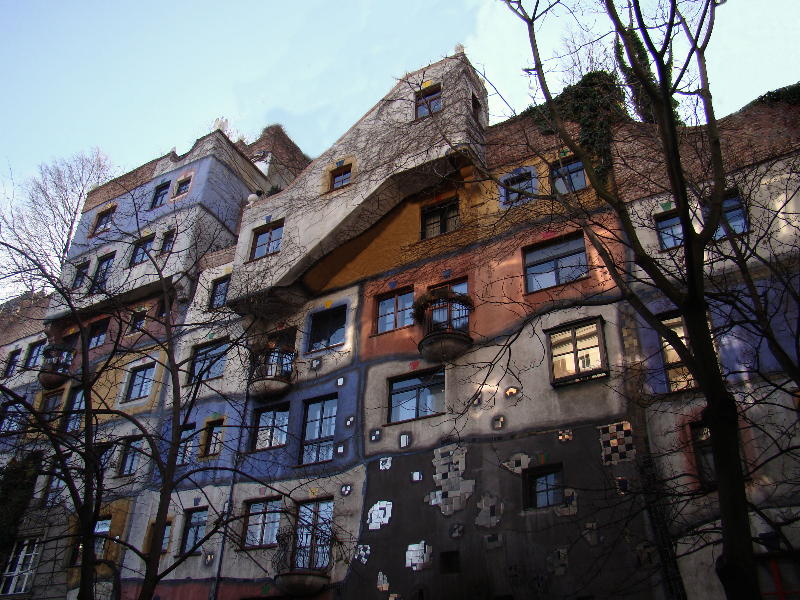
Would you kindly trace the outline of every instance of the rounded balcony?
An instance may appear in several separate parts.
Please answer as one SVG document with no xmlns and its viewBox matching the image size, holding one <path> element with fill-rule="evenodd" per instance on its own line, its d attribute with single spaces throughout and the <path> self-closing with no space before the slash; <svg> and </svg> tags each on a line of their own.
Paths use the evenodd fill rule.
<svg viewBox="0 0 800 600">
<path fill-rule="evenodd" d="M 462 294 L 442 293 L 417 303 L 415 309 L 415 319 L 422 324 L 425 329 L 425 335 L 419 343 L 418 348 L 424 359 L 433 362 L 450 362 L 467 350 L 474 343 L 469 334 L 469 312 L 472 307 L 471 298 Z"/>
<path fill-rule="evenodd" d="M 294 349 L 282 348 L 270 348 L 261 353 L 253 355 L 253 369 L 249 384 L 249 393 L 257 399 L 268 400 L 286 393 L 292 385 L 293 369 L 295 354 Z"/>
<path fill-rule="evenodd" d="M 276 585 L 281 591 L 292 596 L 311 596 L 323 590 L 330 581 L 329 572 L 333 565 L 330 559 L 331 546 L 334 541 L 330 531 L 330 522 L 314 519 L 299 524 L 297 530 L 292 527 L 282 527 L 276 536 L 277 547 L 272 559 L 272 564 L 276 574 L 274 577 Z"/>
<path fill-rule="evenodd" d="M 63 385 L 69 378 L 69 370 L 71 366 L 74 354 L 74 347 L 58 344 L 50 344 L 45 347 L 42 352 L 43 359 L 38 378 L 40 384 L 45 390 L 49 390 L 57 388 Z"/>
</svg>

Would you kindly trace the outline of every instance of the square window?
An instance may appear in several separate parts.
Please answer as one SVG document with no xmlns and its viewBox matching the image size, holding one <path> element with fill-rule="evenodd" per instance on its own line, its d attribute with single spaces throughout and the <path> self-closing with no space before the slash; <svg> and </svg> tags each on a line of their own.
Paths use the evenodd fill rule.
<svg viewBox="0 0 800 600">
<path fill-rule="evenodd" d="M 284 405 L 279 407 L 262 410 L 255 413 L 254 418 L 253 445 L 253 450 L 260 450 L 278 447 L 286 444 L 289 413 L 289 407 Z"/>
<path fill-rule="evenodd" d="M 142 263 L 146 261 L 153 245 L 154 240 L 154 236 L 150 236 L 141 240 L 134 245 L 130 263 L 131 267 Z"/>
<path fill-rule="evenodd" d="M 191 184 L 192 178 L 187 178 L 178 182 L 176 186 L 175 197 L 180 196 L 188 192 Z"/>
<path fill-rule="evenodd" d="M 328 566 L 330 559 L 333 500 L 323 501 L 301 504 L 298 511 L 294 566 L 299 569 L 323 569 Z"/>
<path fill-rule="evenodd" d="M 449 232 L 453 231 L 460 226 L 459 207 L 458 197 L 446 203 L 427 208 L 423 208 L 421 212 L 421 239 L 428 239 Z"/>
<path fill-rule="evenodd" d="M 331 190 L 335 190 L 350 184 L 351 176 L 351 165 L 347 165 L 331 172 Z"/>
<path fill-rule="evenodd" d="M 253 230 L 254 238 L 251 253 L 251 261 L 280 251 L 282 239 L 283 227 L 283 220 L 279 222 Z"/>
<path fill-rule="evenodd" d="M 214 309 L 223 307 L 225 305 L 230 279 L 230 277 L 225 277 L 214 282 L 212 286 L 211 296 L 209 306 L 209 308 Z"/>
<path fill-rule="evenodd" d="M 343 305 L 316 313 L 311 316 L 311 329 L 309 339 L 309 352 L 320 350 L 340 344 L 344 343 L 345 337 L 346 313 L 347 309 L 346 305 Z"/>
<path fill-rule="evenodd" d="M 174 244 L 175 236 L 175 231 L 171 229 L 164 233 L 160 250 L 160 254 L 166 254 L 171 252 Z"/>
<path fill-rule="evenodd" d="M 194 438 L 196 426 L 193 423 L 185 425 L 181 428 L 181 439 L 179 444 L 177 460 L 177 464 L 181 465 L 189 463 L 194 445 Z"/>
<path fill-rule="evenodd" d="M 154 209 L 163 205 L 168 195 L 169 189 L 172 182 L 169 182 L 158 185 L 155 189 L 154 194 L 151 203 L 150 210 Z"/>
<path fill-rule="evenodd" d="M 25 364 L 25 368 L 30 369 L 35 368 L 40 366 L 43 358 L 43 350 L 47 341 L 41 341 L 30 344 Z"/>
<path fill-rule="evenodd" d="M 229 345 L 227 342 L 197 347 L 195 350 L 189 379 L 189 383 L 201 381 L 223 376 L 226 360 L 226 355 Z"/>
<path fill-rule="evenodd" d="M 609 374 L 603 334 L 602 319 L 596 319 L 588 322 L 584 321 L 570 326 L 546 331 L 548 335 L 548 352 L 549 356 L 551 384 L 555 386 L 566 383 L 588 379 Z"/>
<path fill-rule="evenodd" d="M 282 501 L 278 499 L 272 500 L 261 500 L 250 502 L 247 506 L 247 513 L 245 529 L 244 547 L 262 547 L 276 544 L 282 509 Z"/>
<path fill-rule="evenodd" d="M 551 174 L 554 186 L 556 191 L 562 194 L 569 192 L 575 192 L 586 187 L 586 183 L 585 172 L 581 161 L 577 161 L 552 169 Z"/>
<path fill-rule="evenodd" d="M 421 92 L 416 95 L 416 118 L 419 119 L 440 111 L 442 107 L 441 96 L 441 87 L 437 86 Z"/>
<path fill-rule="evenodd" d="M 678 391 L 693 388 L 694 382 L 692 377 L 688 370 L 683 364 L 677 352 L 666 340 L 661 339 L 662 350 L 662 354 L 668 387 L 670 392 Z M 688 340 L 685 333 L 684 324 L 681 317 L 668 319 L 663 322 L 664 326 L 673 331 L 683 342 L 688 348 Z"/>
<path fill-rule="evenodd" d="M 426 313 L 427 333 L 439 331 L 461 331 L 465 333 L 469 333 L 469 314 L 470 306 L 451 296 L 457 294 L 468 296 L 468 285 L 466 281 L 459 282 L 432 288 L 431 293 L 440 290 L 446 290 L 450 293 L 436 301 L 432 302 Z"/>
<path fill-rule="evenodd" d="M 224 419 L 218 419 L 213 421 L 208 422 L 205 429 L 205 437 L 203 445 L 203 456 L 214 456 L 221 453 L 223 445 Z"/>
<path fill-rule="evenodd" d="M 195 548 L 198 544 L 204 538 L 207 518 L 208 508 L 202 508 L 185 512 L 185 522 L 181 547 L 181 552 L 184 554 L 191 552 L 199 552 L 200 548 Z"/>
<path fill-rule="evenodd" d="M 100 321 L 97 321 L 91 325 L 89 331 L 88 348 L 90 349 L 102 346 L 105 342 L 110 319 L 105 319 Z"/>
<path fill-rule="evenodd" d="M 674 212 L 655 216 L 656 229 L 659 241 L 660 250 L 666 250 L 672 248 L 681 246 L 683 243 L 683 238 L 682 225 L 678 216 Z"/>
<path fill-rule="evenodd" d="M 749 230 L 746 211 L 739 196 L 732 196 L 723 200 L 722 217 L 726 220 L 733 235 L 745 233 Z M 714 239 L 718 240 L 727 237 L 725 230 L 721 221 L 714 235 Z"/>
<path fill-rule="evenodd" d="M 4 369 L 3 374 L 3 378 L 8 378 L 14 375 L 20 359 L 21 355 L 21 350 L 16 350 L 9 353 Z"/>
<path fill-rule="evenodd" d="M 564 502 L 563 479 L 563 468 L 560 464 L 547 465 L 522 470 L 523 494 L 523 509 L 541 508 L 551 506 L 561 506 Z"/>
<path fill-rule="evenodd" d="M 73 289 L 77 289 L 83 286 L 86 281 L 88 277 L 90 263 L 86 262 L 76 266 L 75 276 L 72 284 Z"/>
<path fill-rule="evenodd" d="M 138 464 L 140 454 L 142 450 L 143 438 L 138 437 L 134 438 L 128 438 L 125 442 L 123 446 L 119 472 L 119 476 L 134 475 Z"/>
<path fill-rule="evenodd" d="M 8 561 L 2 576 L 2 583 L 0 583 L 0 594 L 5 595 L 29 593 L 32 584 L 41 548 L 37 538 L 17 540 L 8 556 Z"/>
<path fill-rule="evenodd" d="M 526 292 L 532 292 L 577 280 L 588 275 L 588 263 L 586 254 L 584 238 L 580 238 L 568 241 L 535 248 L 525 253 Z"/>
<path fill-rule="evenodd" d="M 500 202 L 502 208 L 507 208 L 511 206 L 525 203 L 531 200 L 524 194 L 536 194 L 538 191 L 538 182 L 533 168 L 529 167 L 525 167 L 516 170 L 510 175 L 503 177 L 501 180 L 504 186 L 500 188 Z"/>
<path fill-rule="evenodd" d="M 97 235 L 99 233 L 109 229 L 112 223 L 116 207 L 110 209 L 100 213 L 97 218 L 95 226 L 93 230 L 93 235 Z"/>
<path fill-rule="evenodd" d="M 337 398 L 330 398 L 307 404 L 304 419 L 303 451 L 301 463 L 306 464 L 332 460 L 333 456 L 333 441 L 336 423 L 337 405 Z"/>
<path fill-rule="evenodd" d="M 395 329 L 408 326 L 413 324 L 413 291 L 395 293 L 378 301 L 377 332 L 381 333 Z"/>
<path fill-rule="evenodd" d="M 91 282 L 89 293 L 92 294 L 105 291 L 107 282 L 114 260 L 114 253 L 100 258 L 98 262 L 94 277 Z"/>
<path fill-rule="evenodd" d="M 151 364 L 139 367 L 132 370 L 126 400 L 127 401 L 143 398 L 149 396 L 153 383 L 153 379 L 155 372 L 155 364 Z"/>
<path fill-rule="evenodd" d="M 709 429 L 701 422 L 694 422 L 690 424 L 692 448 L 694 456 L 694 464 L 700 484 L 704 487 L 713 487 L 715 484 L 715 469 Z"/>
<path fill-rule="evenodd" d="M 143 332 L 145 328 L 145 322 L 147 313 L 146 310 L 137 310 L 131 314 L 129 325 L 128 333 L 131 334 L 136 333 Z"/>
<path fill-rule="evenodd" d="M 420 375 L 390 382 L 389 421 L 391 423 L 414 419 L 443 412 L 445 395 L 445 378 L 443 373 L 439 371 Z"/>
</svg>

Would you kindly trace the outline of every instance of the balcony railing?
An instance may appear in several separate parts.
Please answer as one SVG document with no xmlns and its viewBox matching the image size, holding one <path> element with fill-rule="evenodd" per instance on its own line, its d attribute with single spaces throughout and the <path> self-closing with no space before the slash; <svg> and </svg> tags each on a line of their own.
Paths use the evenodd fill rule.
<svg viewBox="0 0 800 600">
<path fill-rule="evenodd" d="M 329 525 L 313 526 L 309 525 L 301 525 L 296 529 L 292 527 L 282 527 L 276 536 L 277 547 L 272 559 L 272 565 L 276 574 L 275 579 L 277 586 L 287 593 L 302 596 L 314 594 L 323 588 L 330 580 L 328 573 L 334 564 L 330 557 L 333 540 Z"/>
<path fill-rule="evenodd" d="M 75 351 L 73 347 L 59 344 L 50 344 L 43 349 L 43 362 L 38 377 L 39 381 L 43 388 L 48 389 L 54 389 L 65 383 L 68 378 L 70 369 Z"/>
<path fill-rule="evenodd" d="M 444 297 L 433 300 L 424 310 L 423 323 L 425 334 L 418 347 L 424 358 L 434 362 L 451 361 L 472 345 L 473 341 L 469 334 L 469 313 L 473 306 L 465 300 L 463 301 L 458 297 Z"/>
<path fill-rule="evenodd" d="M 293 377 L 293 366 L 296 353 L 294 349 L 282 348 L 270 348 L 259 354 L 253 354 L 253 369 L 250 381 L 250 393 L 260 397 L 274 396 L 286 392 L 291 385 Z"/>
</svg>

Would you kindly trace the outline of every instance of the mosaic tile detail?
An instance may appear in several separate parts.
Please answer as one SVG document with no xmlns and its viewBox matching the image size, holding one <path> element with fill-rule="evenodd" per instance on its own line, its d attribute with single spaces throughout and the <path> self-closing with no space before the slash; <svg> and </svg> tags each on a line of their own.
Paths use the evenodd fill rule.
<svg viewBox="0 0 800 600">
<path fill-rule="evenodd" d="M 411 568 L 415 571 L 418 571 L 432 567 L 432 546 L 425 544 L 424 540 L 416 544 L 410 544 L 406 552 L 406 567 Z"/>
<path fill-rule="evenodd" d="M 567 429 L 565 430 L 559 430 L 558 436 L 559 442 L 567 442 L 572 441 L 573 437 L 572 429 Z"/>
<path fill-rule="evenodd" d="M 507 398 L 512 398 L 518 395 L 520 391 L 518 387 L 511 386 L 506 389 L 504 393 Z"/>
<path fill-rule="evenodd" d="M 376 442 L 380 441 L 381 437 L 381 429 L 375 429 L 370 432 L 370 441 L 372 442 Z"/>
<path fill-rule="evenodd" d="M 370 546 L 365 544 L 360 544 L 356 546 L 356 551 L 354 555 L 354 560 L 357 560 L 366 565 L 371 551 Z"/>
<path fill-rule="evenodd" d="M 532 458 L 523 453 L 517 453 L 512 455 L 507 462 L 501 463 L 504 468 L 516 474 L 521 475 L 523 470 L 528 468 Z"/>
<path fill-rule="evenodd" d="M 348 427 L 353 425 L 355 421 L 355 417 L 354 416 L 350 416 L 346 419 L 345 423 L 346 427 L 347 425 Z"/>
<path fill-rule="evenodd" d="M 377 578 L 377 587 L 378 591 L 388 592 L 389 588 L 389 584 L 388 579 L 383 573 L 379 571 Z"/>
<path fill-rule="evenodd" d="M 421 471 L 415 471 L 411 473 L 411 476 L 412 482 L 418 482 L 422 480 L 423 475 Z"/>
<path fill-rule="evenodd" d="M 503 543 L 503 533 L 496 533 L 494 534 L 489 534 L 484 536 L 484 545 L 487 550 L 501 547 Z"/>
<path fill-rule="evenodd" d="M 443 516 L 450 516 L 456 511 L 465 508 L 467 499 L 471 496 L 475 489 L 475 480 L 466 480 L 462 478 L 465 466 L 466 447 L 454 444 L 435 449 L 433 462 L 434 468 L 434 482 L 442 490 L 435 491 L 425 496 L 423 500 L 433 506 L 439 506 Z"/>
<path fill-rule="evenodd" d="M 391 467 L 392 463 L 392 459 L 391 457 L 387 457 L 385 458 L 381 458 L 379 464 L 380 470 L 389 470 Z"/>
<path fill-rule="evenodd" d="M 633 442 L 631 426 L 629 422 L 622 422 L 598 427 L 600 434 L 600 441 L 602 452 L 602 457 L 604 464 L 616 464 L 623 461 L 634 460 L 636 452 Z"/>
<path fill-rule="evenodd" d="M 465 528 L 465 524 L 461 523 L 452 523 L 449 528 L 449 534 L 451 538 L 458 538 L 462 536 Z"/>
<path fill-rule="evenodd" d="M 503 512 L 504 505 L 500 500 L 486 493 L 481 498 L 477 505 L 479 512 L 478 516 L 475 520 L 475 525 L 483 527 L 493 527 L 499 524 L 501 516 Z"/>
<path fill-rule="evenodd" d="M 340 387 L 344 385 L 345 381 L 345 379 L 343 378 L 338 378 L 336 383 L 337 387 Z"/>
<path fill-rule="evenodd" d="M 393 503 L 390 501 L 379 501 L 369 510 L 367 520 L 370 530 L 375 530 L 379 529 L 384 525 L 388 525 L 392 512 L 392 507 Z"/>
<path fill-rule="evenodd" d="M 411 435 L 407 433 L 404 433 L 400 435 L 399 440 L 399 444 L 400 448 L 406 448 L 411 445 Z"/>
<path fill-rule="evenodd" d="M 565 574 L 566 569 L 569 565 L 568 560 L 568 548 L 558 548 L 547 557 L 547 570 L 557 576 Z"/>
<path fill-rule="evenodd" d="M 341 486 L 341 488 L 340 492 L 342 496 L 347 496 L 351 493 L 352 489 L 352 487 L 350 484 L 346 484 Z"/>
<path fill-rule="evenodd" d="M 503 428 L 505 423 L 505 416 L 500 415 L 493 418 L 491 422 L 491 428 L 494 430 L 498 430 Z"/>
<path fill-rule="evenodd" d="M 568 516 L 577 514 L 577 493 L 574 489 L 568 488 L 564 488 L 564 505 L 556 509 L 555 512 L 558 516 Z"/>
<path fill-rule="evenodd" d="M 597 523 L 593 522 L 587 522 L 582 533 L 583 536 L 589 544 L 591 546 L 595 546 L 605 538 L 598 536 L 597 527 Z"/>
</svg>

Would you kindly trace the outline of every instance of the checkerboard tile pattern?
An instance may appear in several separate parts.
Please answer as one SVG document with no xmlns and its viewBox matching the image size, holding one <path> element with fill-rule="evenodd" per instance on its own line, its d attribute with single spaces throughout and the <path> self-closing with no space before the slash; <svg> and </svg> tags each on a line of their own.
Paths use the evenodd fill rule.
<svg viewBox="0 0 800 600">
<path fill-rule="evenodd" d="M 602 457 L 604 464 L 616 464 L 623 461 L 634 460 L 636 452 L 633 441 L 633 436 L 631 426 L 629 422 L 625 421 L 623 422 L 598 427 L 600 434 L 600 441 L 602 452 Z"/>
</svg>

